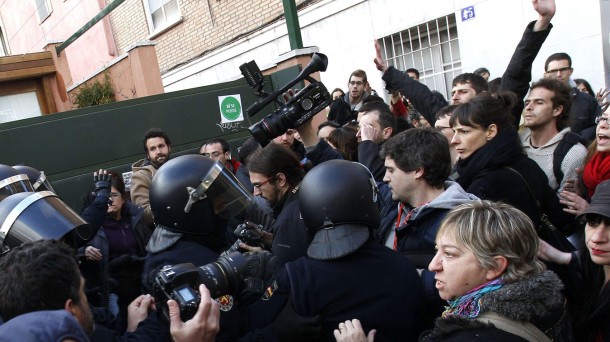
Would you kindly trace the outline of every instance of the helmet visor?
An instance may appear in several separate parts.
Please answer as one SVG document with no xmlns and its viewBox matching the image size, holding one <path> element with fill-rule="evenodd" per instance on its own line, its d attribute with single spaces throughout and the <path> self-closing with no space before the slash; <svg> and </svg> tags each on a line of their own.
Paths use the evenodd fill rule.
<svg viewBox="0 0 610 342">
<path fill-rule="evenodd" d="M 9 196 L 13 194 L 24 192 L 32 192 L 34 191 L 33 187 L 28 178 L 26 174 L 20 174 L 1 180 L 0 183 L 0 201 Z"/>
<path fill-rule="evenodd" d="M 185 209 L 187 213 L 193 203 L 204 198 L 208 198 L 211 203 L 215 213 L 223 218 L 231 218 L 244 211 L 252 199 L 252 196 L 236 178 L 233 174 L 218 162 L 216 162 L 209 172 L 201 178 L 201 182 L 196 189 L 189 189 L 190 197 Z"/>
<path fill-rule="evenodd" d="M 38 179 L 32 185 L 35 191 L 50 191 L 54 193 L 56 193 L 50 182 L 43 171 L 41 171 Z"/>
<path fill-rule="evenodd" d="M 4 201 L 0 202 L 0 217 L 2 224 L 0 227 L 0 245 L 4 251 L 20 245 L 25 242 L 47 239 L 61 239 L 74 229 L 80 229 L 89 225 L 53 193 L 48 191 L 42 192 L 30 193 L 26 196 L 18 195 L 15 201 L 12 197 Z"/>
</svg>

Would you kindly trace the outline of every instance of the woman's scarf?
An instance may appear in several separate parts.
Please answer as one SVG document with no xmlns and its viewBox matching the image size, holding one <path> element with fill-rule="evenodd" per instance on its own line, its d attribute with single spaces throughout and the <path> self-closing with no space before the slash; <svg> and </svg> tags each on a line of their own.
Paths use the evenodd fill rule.
<svg viewBox="0 0 610 342">
<path fill-rule="evenodd" d="M 465 318 L 476 318 L 480 312 L 481 298 L 486 294 L 498 290 L 504 286 L 504 281 L 500 278 L 496 279 L 481 285 L 476 288 L 471 290 L 464 295 L 452 301 L 448 301 L 449 307 L 448 305 L 442 315 L 443 318 L 451 316 L 459 316 Z"/>
<path fill-rule="evenodd" d="M 610 178 L 610 158 L 606 157 L 610 155 L 610 153 L 605 152 L 597 152 L 585 166 L 583 173 L 583 182 L 588 192 L 589 197 L 593 196 L 596 186 L 602 182 Z"/>
<path fill-rule="evenodd" d="M 479 175 L 483 170 L 496 168 L 508 165 L 516 160 L 524 154 L 520 140 L 517 131 L 511 127 L 507 127 L 501 131 L 493 138 L 467 158 L 458 160 L 456 166 L 459 176 L 457 181 L 464 190 L 468 189 L 475 177 Z"/>
</svg>

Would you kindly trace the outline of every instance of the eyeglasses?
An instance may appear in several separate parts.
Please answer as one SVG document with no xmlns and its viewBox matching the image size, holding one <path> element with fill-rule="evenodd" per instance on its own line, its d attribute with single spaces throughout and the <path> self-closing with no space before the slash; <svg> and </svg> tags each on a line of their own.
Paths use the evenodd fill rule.
<svg viewBox="0 0 610 342">
<path fill-rule="evenodd" d="M 122 195 L 119 193 L 115 192 L 111 192 L 109 195 L 109 197 L 114 198 L 120 197 Z"/>
<path fill-rule="evenodd" d="M 600 225 L 603 222 L 605 226 L 606 226 L 610 227 L 610 218 L 601 215 L 595 214 L 587 214 L 586 217 L 586 221 L 588 225 L 592 227 L 596 227 Z"/>
<path fill-rule="evenodd" d="M 262 182 L 258 183 L 252 183 L 253 187 L 258 189 L 263 185 L 267 183 L 276 176 L 274 175 L 275 176 L 271 176 Z"/>
<path fill-rule="evenodd" d="M 355 85 L 360 86 L 364 84 L 364 82 L 362 81 L 350 81 L 349 84 L 353 86 Z"/>
<path fill-rule="evenodd" d="M 209 158 L 213 157 L 215 158 L 221 155 L 223 153 L 216 151 L 215 152 L 209 153 L 201 153 L 201 155 L 202 155 Z"/>
<path fill-rule="evenodd" d="M 606 124 L 610 124 L 610 122 L 608 121 L 610 118 L 601 116 L 595 118 L 595 124 L 598 124 L 602 122 L 605 122 Z"/>
<path fill-rule="evenodd" d="M 556 74 L 558 72 L 563 73 L 568 71 L 572 69 L 571 67 L 562 67 L 562 68 L 547 70 L 546 72 L 550 74 Z"/>
</svg>

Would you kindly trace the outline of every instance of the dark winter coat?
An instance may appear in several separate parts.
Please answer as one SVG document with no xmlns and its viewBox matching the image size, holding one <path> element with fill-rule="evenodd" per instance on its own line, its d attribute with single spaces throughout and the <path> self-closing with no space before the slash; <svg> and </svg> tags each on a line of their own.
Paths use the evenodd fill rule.
<svg viewBox="0 0 610 342">
<path fill-rule="evenodd" d="M 557 276 L 552 271 L 546 271 L 538 275 L 529 277 L 512 283 L 508 283 L 498 290 L 489 293 L 483 296 L 480 303 L 481 314 L 487 311 L 493 312 L 505 318 L 531 323 L 543 332 L 553 341 L 572 341 L 572 332 L 567 311 L 566 301 L 562 293 L 563 285 Z M 446 318 L 438 318 L 432 331 L 425 332 L 420 337 L 420 341 L 492 341 L 496 342 L 509 341 L 525 341 L 523 338 L 499 329 L 492 324 L 472 319 L 453 316 Z"/>
</svg>

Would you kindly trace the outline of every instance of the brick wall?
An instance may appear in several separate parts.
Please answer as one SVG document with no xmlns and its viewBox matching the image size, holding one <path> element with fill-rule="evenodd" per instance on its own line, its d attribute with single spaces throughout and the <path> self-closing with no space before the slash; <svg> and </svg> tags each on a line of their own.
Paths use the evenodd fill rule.
<svg viewBox="0 0 610 342">
<path fill-rule="evenodd" d="M 157 42 L 156 48 L 160 69 L 162 73 L 182 63 L 188 62 L 207 51 L 229 42 L 239 36 L 262 27 L 271 22 L 283 13 L 282 0 L 178 0 L 182 19 L 180 23 L 152 39 Z M 124 53 L 129 46 L 135 42 L 149 38 L 150 34 L 142 1 L 148 0 L 127 0 L 111 13 L 111 21 L 116 42 L 119 53 Z M 306 2 L 311 3 L 320 1 L 296 0 L 297 5 Z"/>
</svg>

